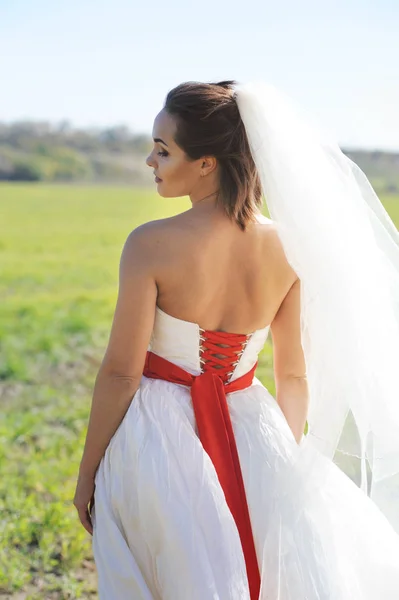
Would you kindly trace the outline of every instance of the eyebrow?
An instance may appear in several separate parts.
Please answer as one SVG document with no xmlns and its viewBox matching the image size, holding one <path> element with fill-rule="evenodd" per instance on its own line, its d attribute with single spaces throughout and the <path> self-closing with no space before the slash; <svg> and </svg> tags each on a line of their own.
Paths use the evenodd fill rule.
<svg viewBox="0 0 399 600">
<path fill-rule="evenodd" d="M 154 142 L 160 142 L 166 146 L 168 147 L 168 145 L 160 138 L 153 138 Z"/>
</svg>

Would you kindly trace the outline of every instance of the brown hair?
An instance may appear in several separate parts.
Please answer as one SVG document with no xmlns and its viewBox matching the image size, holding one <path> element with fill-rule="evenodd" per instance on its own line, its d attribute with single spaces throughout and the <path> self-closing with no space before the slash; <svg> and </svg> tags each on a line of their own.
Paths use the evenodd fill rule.
<svg viewBox="0 0 399 600">
<path fill-rule="evenodd" d="M 185 82 L 172 89 L 167 95 L 164 106 L 165 111 L 175 118 L 176 124 L 175 142 L 186 154 L 189 160 L 196 160 L 205 155 L 213 156 L 217 159 L 220 170 L 220 187 L 216 202 L 221 200 L 227 215 L 236 221 L 243 231 L 248 223 L 254 220 L 254 215 L 262 210 L 262 191 L 259 176 L 251 154 L 245 128 L 238 109 L 233 88 L 236 83 L 235 79 L 217 83 Z"/>
</svg>

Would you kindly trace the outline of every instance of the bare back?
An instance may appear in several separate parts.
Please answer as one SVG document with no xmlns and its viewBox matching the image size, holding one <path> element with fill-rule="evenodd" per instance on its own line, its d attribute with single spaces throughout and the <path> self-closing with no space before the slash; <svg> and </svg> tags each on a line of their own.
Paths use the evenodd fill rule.
<svg viewBox="0 0 399 600">
<path fill-rule="evenodd" d="M 288 263 L 274 225 L 270 222 L 252 224 L 244 233 L 236 224 L 225 217 L 208 218 L 188 211 L 171 218 L 155 222 L 157 269 L 158 306 L 167 313 L 180 319 L 197 323 L 204 329 L 243 333 L 248 333 L 264 327 L 272 322 L 282 302 L 296 279 L 296 275 Z"/>
</svg>

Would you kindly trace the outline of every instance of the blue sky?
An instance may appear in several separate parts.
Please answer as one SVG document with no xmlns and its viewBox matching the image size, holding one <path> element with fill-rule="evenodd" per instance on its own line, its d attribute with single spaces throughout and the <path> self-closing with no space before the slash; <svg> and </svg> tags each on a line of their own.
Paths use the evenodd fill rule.
<svg viewBox="0 0 399 600">
<path fill-rule="evenodd" d="M 168 91 L 180 82 L 190 80 L 206 81 L 263 79 L 283 89 L 309 111 L 322 126 L 330 130 L 341 145 L 372 149 L 399 150 L 399 0 L 252 0 L 238 2 L 234 0 L 193 1 L 97 0 L 0 0 L 0 66 L 1 70 L 0 121 L 30 118 L 57 121 L 68 118 L 74 125 L 95 126 L 126 123 L 137 133 L 151 133 L 153 121 Z"/>
</svg>

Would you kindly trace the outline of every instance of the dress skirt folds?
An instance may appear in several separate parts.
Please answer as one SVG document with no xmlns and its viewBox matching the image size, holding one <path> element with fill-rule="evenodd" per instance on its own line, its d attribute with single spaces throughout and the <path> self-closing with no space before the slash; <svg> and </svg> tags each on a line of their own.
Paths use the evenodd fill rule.
<svg viewBox="0 0 399 600">
<path fill-rule="evenodd" d="M 358 486 L 334 464 L 308 444 L 305 435 L 298 445 L 276 400 L 254 375 L 259 353 L 266 342 L 269 327 L 244 335 L 205 331 L 196 324 L 172 317 L 157 307 L 156 319 L 141 384 L 108 447 L 96 473 L 95 503 L 93 510 L 93 552 L 98 574 L 99 600 L 395 600 L 399 600 L 399 537 L 383 514 Z"/>
</svg>

